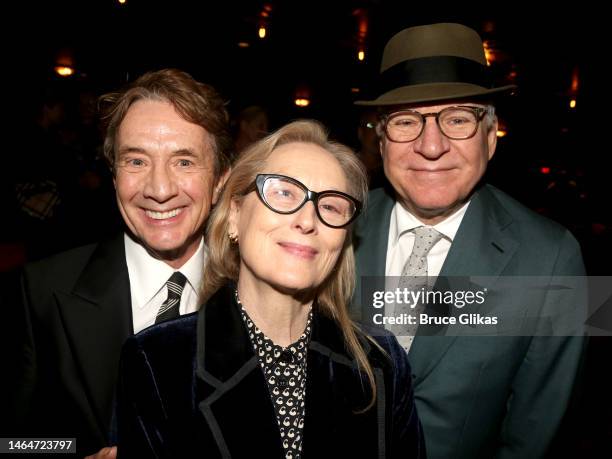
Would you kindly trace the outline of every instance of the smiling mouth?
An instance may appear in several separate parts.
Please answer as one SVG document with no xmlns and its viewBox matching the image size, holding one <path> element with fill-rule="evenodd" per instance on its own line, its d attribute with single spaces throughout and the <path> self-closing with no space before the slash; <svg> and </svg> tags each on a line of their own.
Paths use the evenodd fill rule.
<svg viewBox="0 0 612 459">
<path fill-rule="evenodd" d="M 284 242 L 279 242 L 278 244 L 289 253 L 296 255 L 302 258 L 312 259 L 317 255 L 318 251 L 311 247 L 304 245 L 292 243 Z"/>
<path fill-rule="evenodd" d="M 155 220 L 162 220 L 172 218 L 178 215 L 182 212 L 182 208 L 177 208 L 171 210 L 162 212 L 149 210 L 145 210 L 145 214 L 150 218 L 154 219 Z"/>
<path fill-rule="evenodd" d="M 416 168 L 411 169 L 415 172 L 426 173 L 435 173 L 448 172 L 454 169 L 452 168 L 444 168 L 432 169 Z"/>
</svg>

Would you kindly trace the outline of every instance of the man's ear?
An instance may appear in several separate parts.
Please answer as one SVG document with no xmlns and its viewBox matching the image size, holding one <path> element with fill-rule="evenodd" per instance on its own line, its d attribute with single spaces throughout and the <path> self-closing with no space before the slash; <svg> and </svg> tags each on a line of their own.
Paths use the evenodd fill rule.
<svg viewBox="0 0 612 459">
<path fill-rule="evenodd" d="M 375 128 L 378 137 L 379 143 L 379 153 L 382 159 L 383 153 L 384 143 L 386 139 L 381 121 L 378 121 Z"/>
<path fill-rule="evenodd" d="M 385 139 L 381 136 L 380 138 L 379 136 L 379 153 L 382 159 L 384 156 L 383 152 Z"/>
<path fill-rule="evenodd" d="M 488 152 L 488 159 L 491 160 L 495 152 L 497 143 L 497 139 L 498 121 L 497 117 L 495 117 L 491 126 L 487 134 Z"/>
<path fill-rule="evenodd" d="M 212 202 L 214 206 L 217 202 L 220 196 L 224 186 L 228 178 L 231 171 L 231 167 L 230 167 L 219 177 L 213 191 Z"/>
</svg>

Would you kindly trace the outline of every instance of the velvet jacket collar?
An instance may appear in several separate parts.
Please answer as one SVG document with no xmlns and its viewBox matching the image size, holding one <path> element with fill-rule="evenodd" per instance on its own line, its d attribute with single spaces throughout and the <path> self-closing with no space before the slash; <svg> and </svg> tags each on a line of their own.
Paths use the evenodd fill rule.
<svg viewBox="0 0 612 459">
<path fill-rule="evenodd" d="M 232 286 L 228 285 L 218 291 L 199 312 L 151 327 L 128 340 L 123 352 L 119 388 L 119 457 L 254 457 L 281 458 L 284 454 L 272 399 L 236 303 Z M 364 344 L 376 381 L 376 402 L 369 410 L 359 413 L 371 400 L 371 391 L 367 378 L 358 371 L 355 361 L 346 351 L 342 334 L 335 322 L 325 317 L 315 306 L 313 310 L 312 334 L 307 357 L 304 434 L 302 449 L 302 458 L 339 457 L 420 457 L 424 454 L 422 436 L 412 397 L 410 369 L 403 349 L 389 335 L 375 338 L 384 349 L 386 356 L 374 345 Z"/>
<path fill-rule="evenodd" d="M 213 432 L 220 451 L 228 453 L 235 449 L 234 438 L 237 433 L 252 430 L 258 440 L 257 449 L 258 455 L 264 457 L 282 457 L 282 448 L 279 430 L 267 386 L 234 298 L 232 285 L 228 285 L 217 293 L 199 314 L 197 324 L 197 342 L 196 373 L 199 380 L 214 389 L 199 402 L 198 406 Z M 366 441 L 370 444 L 367 449 L 374 451 L 378 449 L 376 409 L 361 415 L 353 415 L 353 411 L 366 406 L 369 398 L 368 386 L 357 373 L 355 361 L 346 352 L 342 334 L 336 324 L 315 310 L 311 340 L 308 352 L 306 403 L 306 415 L 304 432 L 303 453 L 306 457 L 318 457 L 329 453 L 330 447 L 344 436 L 354 442 L 353 437 L 361 426 L 369 425 L 368 434 L 357 437 L 362 439 L 357 450 L 362 452 Z M 371 349 L 368 343 L 364 343 L 368 353 Z M 227 416 L 239 410 L 238 416 Z M 334 406 L 330 416 L 329 406 Z M 382 386 L 380 392 L 384 404 Z M 343 448 L 355 447 L 344 444 Z"/>
</svg>

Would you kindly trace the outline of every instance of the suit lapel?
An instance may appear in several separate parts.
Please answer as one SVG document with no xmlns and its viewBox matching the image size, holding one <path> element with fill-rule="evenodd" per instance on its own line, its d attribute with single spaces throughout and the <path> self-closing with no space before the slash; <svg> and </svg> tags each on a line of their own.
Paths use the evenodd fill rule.
<svg viewBox="0 0 612 459">
<path fill-rule="evenodd" d="M 361 299 L 364 277 L 384 277 L 385 275 L 390 216 L 395 202 L 393 198 L 386 189 L 378 189 L 370 193 L 368 207 L 366 211 L 357 223 L 353 237 L 356 259 L 356 279 L 355 292 L 352 301 L 352 315 L 358 319 L 362 318 L 360 307 L 362 303 Z"/>
<path fill-rule="evenodd" d="M 238 456 L 243 458 L 256 445 L 258 453 L 261 457 L 282 457 L 282 449 L 279 430 L 269 391 L 258 361 L 234 299 L 233 285 L 228 285 L 219 290 L 200 311 L 198 318 L 196 372 L 200 385 L 209 388 L 201 391 L 204 395 L 200 398 L 198 406 L 214 437 L 222 457 Z"/>
<path fill-rule="evenodd" d="M 220 289 L 200 311 L 198 319 L 196 371 L 200 387 L 199 409 L 214 436 L 222 457 L 247 457 L 255 444 L 259 457 L 284 457 L 277 420 L 265 379 L 234 300 L 232 285 Z M 367 405 L 369 394 L 354 370 L 355 363 L 346 353 L 342 335 L 333 322 L 315 313 L 313 321 L 313 333 L 308 352 L 306 412 L 303 449 L 304 457 L 325 457 L 337 442 L 350 443 L 356 428 L 364 422 L 364 416 L 354 416 L 353 410 Z M 376 449 L 376 436 L 369 436 L 354 443 Z M 368 416 L 371 426 L 376 426 L 375 409 Z"/>
<path fill-rule="evenodd" d="M 305 415 L 303 452 L 305 457 L 324 457 L 326 452 L 329 453 L 330 447 L 334 441 L 341 441 L 337 431 L 342 427 L 339 417 L 345 400 L 344 395 L 350 391 L 350 387 L 344 387 L 345 394 L 338 393 L 337 388 L 338 381 L 334 378 L 340 376 L 334 372 L 331 366 L 335 357 L 345 364 L 349 364 L 352 362 L 342 354 L 337 354 L 337 338 L 341 336 L 337 329 L 335 335 L 331 332 L 329 322 L 316 316 L 313 321 L 311 341 L 308 352 L 307 383 L 305 406 Z"/>
<path fill-rule="evenodd" d="M 55 295 L 75 359 L 82 372 L 83 380 L 87 395 L 103 435 L 106 439 L 111 417 L 113 393 L 118 367 L 120 351 L 124 341 L 132 334 L 132 319 L 129 280 L 123 243 L 123 234 L 121 236 L 98 245 L 78 280 L 72 292 L 56 292 Z"/>
<path fill-rule="evenodd" d="M 519 242 L 510 232 L 504 230 L 512 223 L 512 219 L 487 186 L 483 186 L 474 195 L 452 244 L 440 274 L 441 279 L 447 277 L 450 284 L 454 282 L 452 276 L 487 276 L 477 280 L 480 288 L 485 287 L 490 288 L 509 262 L 519 246 Z M 434 368 L 457 337 L 453 336 L 417 336 L 409 353 L 414 372 L 419 378 L 415 383 L 424 378 Z"/>
<path fill-rule="evenodd" d="M 486 185 L 475 194 L 454 240 L 441 272 L 440 276 L 486 276 L 495 277 L 499 276 L 518 248 L 519 243 L 513 235 L 505 230 L 512 222 L 512 218 L 505 210 Z"/>
<path fill-rule="evenodd" d="M 358 275 L 365 276 L 377 276 L 384 275 L 389 231 L 389 220 L 395 202 L 392 196 L 384 189 L 378 189 L 370 193 L 368 208 L 357 224 L 355 232 L 354 243 L 357 254 L 357 265 L 359 270 Z"/>
<path fill-rule="evenodd" d="M 347 354 L 341 331 L 335 323 L 318 313 L 313 321 L 313 333 L 308 352 L 308 373 L 305 409 L 304 441 L 302 446 L 304 457 L 375 457 L 379 446 L 379 440 L 384 442 L 384 438 L 378 440 L 377 433 L 385 430 L 385 419 L 376 419 L 377 409 L 371 409 L 364 413 L 356 415 L 355 411 L 364 408 L 369 402 L 369 385 L 360 378 L 355 360 Z M 365 340 L 362 344 L 367 355 L 370 351 L 370 345 Z M 378 404 L 385 403 L 379 399 Z M 384 405 L 380 408 L 384 411 Z"/>
</svg>

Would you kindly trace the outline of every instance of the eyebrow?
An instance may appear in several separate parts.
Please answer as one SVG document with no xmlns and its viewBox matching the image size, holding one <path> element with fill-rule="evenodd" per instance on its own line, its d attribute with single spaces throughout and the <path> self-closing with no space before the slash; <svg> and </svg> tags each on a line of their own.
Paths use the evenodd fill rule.
<svg viewBox="0 0 612 459">
<path fill-rule="evenodd" d="M 181 148 L 183 149 L 179 149 L 172 152 L 172 156 L 181 156 L 198 157 L 195 152 L 191 149 L 185 148 Z"/>
<path fill-rule="evenodd" d="M 139 153 L 146 154 L 147 150 L 143 148 L 137 147 L 126 146 L 119 150 L 118 155 L 119 156 L 131 153 Z M 195 152 L 191 149 L 187 148 L 182 148 L 172 152 L 170 156 L 181 156 L 198 157 Z"/>
<path fill-rule="evenodd" d="M 144 149 L 137 147 L 133 147 L 127 146 L 119 149 L 117 155 L 120 156 L 131 153 L 145 153 Z"/>
</svg>

